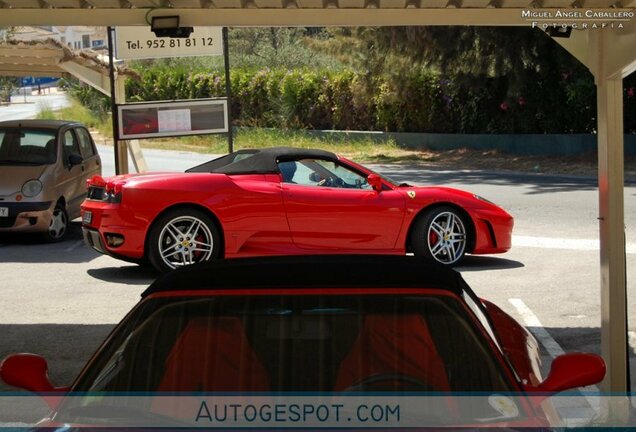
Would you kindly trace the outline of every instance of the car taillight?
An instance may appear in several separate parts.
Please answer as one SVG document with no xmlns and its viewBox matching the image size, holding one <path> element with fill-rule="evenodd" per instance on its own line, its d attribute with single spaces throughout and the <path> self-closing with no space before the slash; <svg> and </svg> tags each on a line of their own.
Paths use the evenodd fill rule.
<svg viewBox="0 0 636 432">
<path fill-rule="evenodd" d="M 100 175 L 95 175 L 86 181 L 87 183 L 87 187 L 94 186 L 102 188 L 106 186 L 106 182 L 103 177 L 99 176 Z"/>
<path fill-rule="evenodd" d="M 122 182 L 114 183 L 108 182 L 105 187 L 105 194 L 104 201 L 111 203 L 121 203 L 123 185 L 126 184 Z"/>
</svg>

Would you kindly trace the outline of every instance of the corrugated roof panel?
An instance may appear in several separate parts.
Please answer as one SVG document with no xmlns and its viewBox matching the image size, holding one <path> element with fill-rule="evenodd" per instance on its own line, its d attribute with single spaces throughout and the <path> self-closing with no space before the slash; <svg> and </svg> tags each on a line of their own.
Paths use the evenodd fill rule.
<svg viewBox="0 0 636 432">
<path fill-rule="evenodd" d="M 459 0 L 460 2 L 460 7 L 465 8 L 485 8 L 490 4 L 492 0 Z"/>
<path fill-rule="evenodd" d="M 213 0 L 213 3 L 215 7 L 220 8 L 239 8 L 243 7 L 242 4 L 241 0 Z"/>
<path fill-rule="evenodd" d="M 254 0 L 255 5 L 260 8 L 281 8 L 285 7 L 283 0 Z"/>
<path fill-rule="evenodd" d="M 161 7 L 163 6 L 161 1 L 159 0 L 127 0 L 132 6 L 140 8 L 144 8 Z"/>
<path fill-rule="evenodd" d="M 170 0 L 170 2 L 174 8 L 200 8 L 202 2 L 199 0 Z"/>
<path fill-rule="evenodd" d="M 3 0 L 3 2 L 11 7 L 30 8 L 41 8 L 42 4 L 37 0 Z"/>
<path fill-rule="evenodd" d="M 119 0 L 86 0 L 87 3 L 96 8 L 118 8 L 122 7 L 122 2 Z"/>
<path fill-rule="evenodd" d="M 379 0 L 379 7 L 382 8 L 405 8 L 406 6 L 407 1 L 405 0 Z"/>
<path fill-rule="evenodd" d="M 302 8 L 323 8 L 323 0 L 297 0 L 297 4 Z"/>
<path fill-rule="evenodd" d="M 420 3 L 420 8 L 445 8 L 448 3 L 448 0 L 421 0 Z"/>
<path fill-rule="evenodd" d="M 45 0 L 47 4 L 48 4 L 53 7 L 60 8 L 81 8 L 83 3 L 79 0 Z"/>
<path fill-rule="evenodd" d="M 339 0 L 339 7 L 342 8 L 363 8 L 365 5 L 365 0 Z"/>
<path fill-rule="evenodd" d="M 494 0 L 494 2 L 492 3 L 497 3 L 500 7 L 507 8 L 525 8 L 529 7 L 532 2 L 532 0 Z"/>
</svg>

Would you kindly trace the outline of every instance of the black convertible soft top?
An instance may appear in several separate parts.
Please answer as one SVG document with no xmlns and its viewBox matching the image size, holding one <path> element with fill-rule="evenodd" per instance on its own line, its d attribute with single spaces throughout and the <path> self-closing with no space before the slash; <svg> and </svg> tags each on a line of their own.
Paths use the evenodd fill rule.
<svg viewBox="0 0 636 432">
<path fill-rule="evenodd" d="M 186 170 L 186 172 L 205 172 L 231 174 L 262 174 L 279 173 L 277 162 L 281 161 L 307 158 L 316 158 L 337 161 L 337 157 L 334 153 L 316 149 L 308 149 L 288 147 L 270 147 L 272 148 L 240 150 Z"/>
<path fill-rule="evenodd" d="M 159 292 L 176 292 L 186 290 L 226 289 L 321 288 L 362 288 L 371 290 L 375 288 L 437 288 L 451 291 L 459 295 L 462 290 L 472 292 L 458 272 L 434 261 L 412 256 L 380 255 L 310 255 L 308 256 L 283 256 L 219 260 L 187 266 L 173 271 L 158 279 L 142 293 L 142 297 Z"/>
</svg>

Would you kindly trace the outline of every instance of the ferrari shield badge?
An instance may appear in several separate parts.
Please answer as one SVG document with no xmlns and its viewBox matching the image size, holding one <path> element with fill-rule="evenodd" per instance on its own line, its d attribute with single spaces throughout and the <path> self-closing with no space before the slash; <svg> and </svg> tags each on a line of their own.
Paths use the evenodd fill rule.
<svg viewBox="0 0 636 432">
<path fill-rule="evenodd" d="M 414 199 L 416 195 L 416 192 L 414 191 L 407 191 L 407 195 L 412 199 Z"/>
</svg>

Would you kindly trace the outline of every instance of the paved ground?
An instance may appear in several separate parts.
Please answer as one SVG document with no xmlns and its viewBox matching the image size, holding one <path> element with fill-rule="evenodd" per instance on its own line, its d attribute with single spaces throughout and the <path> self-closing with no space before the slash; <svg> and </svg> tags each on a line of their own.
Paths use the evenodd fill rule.
<svg viewBox="0 0 636 432">
<path fill-rule="evenodd" d="M 492 300 L 532 329 L 548 344 L 551 338 L 566 351 L 581 350 L 600 351 L 600 311 L 597 206 L 597 192 L 595 179 L 580 177 L 564 177 L 506 173 L 426 171 L 416 166 L 375 166 L 380 171 L 399 180 L 407 180 L 425 184 L 444 184 L 471 190 L 500 204 L 517 218 L 512 250 L 505 255 L 467 258 L 459 269 L 479 295 Z M 67 241 L 52 245 L 40 245 L 27 238 L 0 236 L 0 272 L 2 276 L 0 298 L 3 312 L 0 316 L 0 357 L 16 350 L 43 353 L 50 361 L 52 379 L 59 384 L 68 384 L 110 330 L 138 300 L 140 292 L 158 275 L 152 271 L 102 256 L 87 248 L 81 241 L 80 227 L 76 222 Z M 632 270 L 636 267 L 636 186 L 630 185 L 625 189 L 626 207 L 629 312 L 636 310 L 636 284 Z M 151 169 L 181 170 L 205 160 L 208 156 L 154 150 L 146 153 Z M 113 172 L 108 148 L 101 148 L 106 172 Z M 546 352 L 546 367 L 552 357 Z M 629 331 L 636 331 L 636 325 L 632 324 Z"/>
</svg>

